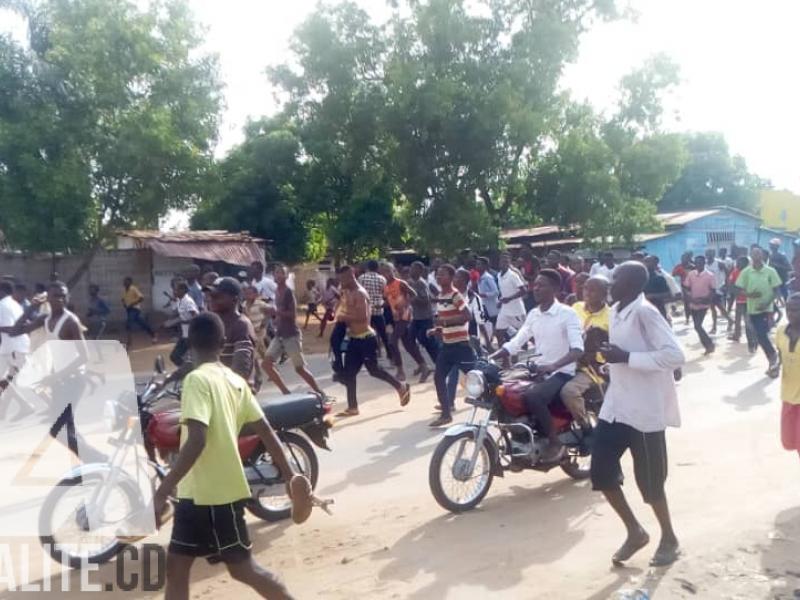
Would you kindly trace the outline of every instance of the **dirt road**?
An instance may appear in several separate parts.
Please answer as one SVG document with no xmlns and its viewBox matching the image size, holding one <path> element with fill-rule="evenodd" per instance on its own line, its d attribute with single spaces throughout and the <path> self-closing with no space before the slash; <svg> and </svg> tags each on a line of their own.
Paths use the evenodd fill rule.
<svg viewBox="0 0 800 600">
<path fill-rule="evenodd" d="M 281 574 L 297 598 L 354 599 L 568 599 L 599 600 L 618 597 L 620 590 L 646 588 L 651 598 L 800 598 L 800 506 L 800 460 L 780 448 L 778 382 L 766 379 L 763 355 L 748 356 L 745 346 L 729 344 L 721 333 L 717 355 L 702 358 L 693 330 L 677 327 L 690 357 L 680 391 L 684 427 L 668 433 L 670 477 L 667 487 L 676 526 L 686 557 L 670 569 L 649 569 L 647 564 L 657 541 L 634 558 L 626 569 L 611 569 L 609 557 L 623 539 L 623 530 L 609 508 L 587 483 L 574 483 L 557 469 L 546 475 L 529 472 L 498 478 L 483 505 L 469 514 L 454 516 L 443 511 L 431 497 L 427 481 L 429 457 L 442 432 L 428 430 L 434 396 L 432 383 L 414 386 L 414 397 L 408 409 L 401 409 L 392 391 L 362 375 L 362 415 L 333 429 L 334 452 L 322 455 L 319 496 L 336 498 L 335 515 L 315 514 L 303 527 L 250 521 L 257 559 Z M 192 598 L 257 597 L 231 580 L 222 567 L 198 563 L 193 573 Z M 631 478 L 626 490 L 654 539 L 658 531 L 654 517 L 639 499 Z M 156 592 L 107 593 L 107 598 L 157 598 Z M 114 565 L 108 565 L 91 579 L 106 582 L 114 580 Z M 314 372 L 327 373 L 325 362 L 317 356 L 311 361 Z M 324 384 L 343 400 L 343 389 L 325 379 Z M 60 597 L 83 597 L 75 592 Z M 166 531 L 157 540 L 169 539 Z"/>
</svg>

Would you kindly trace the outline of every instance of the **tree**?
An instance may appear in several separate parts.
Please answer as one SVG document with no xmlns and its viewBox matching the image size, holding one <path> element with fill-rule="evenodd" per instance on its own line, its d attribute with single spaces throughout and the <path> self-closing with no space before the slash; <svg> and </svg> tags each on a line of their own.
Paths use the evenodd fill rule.
<svg viewBox="0 0 800 600">
<path fill-rule="evenodd" d="M 727 142 L 722 134 L 705 132 L 685 135 L 684 139 L 689 155 L 689 160 L 679 178 L 668 189 L 659 203 L 659 209 L 663 211 L 680 211 L 709 208 L 724 205 L 752 212 L 757 211 L 759 190 L 771 186 L 770 182 L 759 177 L 748 170 L 745 159 L 738 155 L 731 155 Z"/>
<path fill-rule="evenodd" d="M 196 203 L 207 183 L 221 100 L 216 58 L 199 53 L 200 34 L 185 3 L 178 0 L 154 1 L 143 11 L 134 2 L 123 0 L 16 0 L 7 4 L 28 19 L 28 46 L 20 46 L 7 37 L 0 38 L 0 203 L 0 223 L 13 247 L 34 251 L 63 251 L 98 246 L 118 227 L 157 227 L 159 218 L 170 209 L 184 209 Z"/>
<path fill-rule="evenodd" d="M 213 229 L 246 230 L 258 236 L 271 240 L 275 259 L 293 262 L 307 258 L 321 258 L 308 250 L 312 234 L 307 222 L 314 217 L 304 210 L 297 191 L 307 174 L 307 168 L 299 162 L 300 144 L 297 135 L 282 117 L 248 123 L 245 141 L 231 152 L 219 165 L 215 191 L 202 201 L 192 217 L 191 224 L 193 229 Z"/>
<path fill-rule="evenodd" d="M 298 131 L 307 181 L 297 190 L 308 213 L 317 215 L 316 224 L 321 228 L 337 261 L 358 259 L 387 248 L 400 239 L 401 228 L 396 219 L 394 207 L 400 195 L 387 165 L 385 153 L 390 142 L 384 134 L 382 117 L 385 101 L 382 83 L 385 40 L 380 29 L 371 23 L 367 14 L 350 1 L 334 7 L 321 7 L 297 29 L 292 44 L 297 64 L 280 66 L 270 71 L 272 80 L 288 97 L 286 111 Z"/>
<path fill-rule="evenodd" d="M 660 133 L 662 97 L 678 81 L 676 65 L 663 57 L 655 57 L 622 79 L 620 87 L 621 100 L 616 113 L 606 120 L 587 105 L 567 104 L 561 119 L 562 126 L 554 141 L 554 147 L 544 154 L 528 184 L 530 192 L 528 199 L 534 210 L 548 221 L 571 226 L 578 225 L 585 238 L 598 241 L 600 245 L 615 242 L 631 243 L 636 233 L 656 230 L 659 226 L 655 216 L 657 203 L 667 188 L 680 174 L 687 156 L 680 135 Z"/>
<path fill-rule="evenodd" d="M 576 57 L 580 35 L 593 19 L 615 17 L 614 3 L 583 0 L 549 2 L 508 0 L 488 0 L 470 3 L 454 0 L 409 1 L 410 14 L 397 13 L 391 25 L 391 44 L 385 70 L 386 96 L 386 129 L 391 133 L 390 162 L 414 217 L 421 245 L 448 252 L 463 246 L 481 247 L 494 240 L 498 228 L 506 224 L 515 204 L 524 201 L 525 183 L 558 124 L 560 101 L 557 87 L 565 64 Z"/>
</svg>

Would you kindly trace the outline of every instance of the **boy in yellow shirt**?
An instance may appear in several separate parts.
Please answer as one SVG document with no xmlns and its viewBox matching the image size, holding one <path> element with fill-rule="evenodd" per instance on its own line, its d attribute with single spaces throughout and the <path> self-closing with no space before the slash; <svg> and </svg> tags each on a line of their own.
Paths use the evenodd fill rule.
<svg viewBox="0 0 800 600">
<path fill-rule="evenodd" d="M 782 403 L 781 434 L 783 446 L 787 450 L 794 450 L 800 454 L 800 353 L 797 348 L 800 337 L 800 293 L 795 293 L 787 299 L 786 312 L 788 324 L 778 329 L 776 336 L 776 344 L 781 360 L 782 367 L 781 380 L 781 397 Z"/>
<path fill-rule="evenodd" d="M 251 556 L 251 545 L 244 517 L 244 508 L 251 494 L 238 451 L 238 435 L 247 423 L 257 434 L 283 476 L 294 504 L 293 515 L 296 522 L 304 521 L 311 512 L 312 497 L 310 484 L 298 476 L 287 460 L 279 440 L 264 416 L 246 381 L 218 361 L 224 341 L 224 326 L 218 314 L 207 312 L 195 317 L 190 323 L 188 337 L 196 368 L 185 377 L 181 399 L 181 448 L 174 467 L 163 480 L 154 497 L 156 515 L 162 515 L 169 494 L 177 487 L 177 503 L 167 562 L 166 600 L 189 599 L 189 573 L 195 559 L 202 556 L 212 562 L 224 562 L 232 578 L 250 586 L 263 597 L 279 599 L 291 598 L 288 591 L 272 574 L 255 563 Z"/>
<path fill-rule="evenodd" d="M 572 307 L 579 317 L 584 334 L 584 355 L 578 362 L 578 369 L 574 377 L 563 386 L 560 393 L 562 401 L 578 423 L 585 428 L 589 428 L 583 395 L 594 385 L 601 385 L 604 381 L 598 371 L 598 351 L 601 344 L 608 342 L 609 319 L 610 310 L 606 302 L 608 295 L 609 281 L 601 276 L 589 278 L 585 283 L 583 290 L 583 301 L 575 303 Z"/>
</svg>

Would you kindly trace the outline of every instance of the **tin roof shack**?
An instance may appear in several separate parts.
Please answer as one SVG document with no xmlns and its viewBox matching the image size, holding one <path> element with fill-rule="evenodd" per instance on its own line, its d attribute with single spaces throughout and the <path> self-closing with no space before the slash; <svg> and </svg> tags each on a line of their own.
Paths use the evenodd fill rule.
<svg viewBox="0 0 800 600">
<path fill-rule="evenodd" d="M 194 264 L 209 265 L 211 269 L 225 275 L 235 275 L 255 261 L 265 262 L 265 251 L 267 240 L 251 236 L 248 232 L 230 232 L 222 230 L 191 231 L 181 232 L 165 232 L 146 230 L 118 231 L 117 238 L 117 249 L 123 251 L 135 251 L 147 253 L 150 257 L 151 273 L 151 292 L 144 307 L 149 311 L 166 312 L 167 299 L 166 294 L 171 292 L 171 280 L 177 275 L 183 273 Z M 126 274 L 119 272 L 120 281 Z"/>
<path fill-rule="evenodd" d="M 579 237 L 575 229 L 553 225 L 544 225 L 530 228 L 512 229 L 503 230 L 499 236 L 505 243 L 507 248 L 515 254 L 524 247 L 530 246 L 536 256 L 544 256 L 550 250 L 556 250 L 571 253 L 583 244 L 583 238 Z"/>
<path fill-rule="evenodd" d="M 695 255 L 703 253 L 708 248 L 718 249 L 725 247 L 730 251 L 732 246 L 748 248 L 755 243 L 766 248 L 771 239 L 778 238 L 782 240 L 782 251 L 791 254 L 791 246 L 796 236 L 764 227 L 759 217 L 738 209 L 727 207 L 716 207 L 711 209 L 668 213 L 661 213 L 656 216 L 664 226 L 664 231 L 636 236 L 637 246 L 642 248 L 648 253 L 659 257 L 664 268 L 669 269 L 680 262 L 680 258 L 683 253 L 689 251 Z"/>
</svg>

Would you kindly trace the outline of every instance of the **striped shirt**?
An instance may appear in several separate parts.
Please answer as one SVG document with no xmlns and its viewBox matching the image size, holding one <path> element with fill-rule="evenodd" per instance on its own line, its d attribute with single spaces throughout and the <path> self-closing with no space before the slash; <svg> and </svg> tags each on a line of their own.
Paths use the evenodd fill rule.
<svg viewBox="0 0 800 600">
<path fill-rule="evenodd" d="M 459 316 L 467 305 L 461 293 L 454 289 L 450 293 L 441 292 L 437 300 L 439 305 L 438 317 L 443 320 L 449 320 Z M 453 325 L 442 328 L 442 341 L 446 344 L 453 344 L 469 341 L 468 323 L 464 323 L 459 325 Z"/>
</svg>

